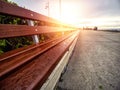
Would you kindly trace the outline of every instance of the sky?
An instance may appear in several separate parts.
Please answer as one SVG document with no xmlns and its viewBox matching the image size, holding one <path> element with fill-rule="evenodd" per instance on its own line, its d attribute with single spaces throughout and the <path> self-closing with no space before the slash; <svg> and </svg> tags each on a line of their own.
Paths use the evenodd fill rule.
<svg viewBox="0 0 120 90">
<path fill-rule="evenodd" d="M 24 7 L 31 10 L 47 16 L 48 16 L 48 7 L 46 10 L 46 7 L 48 4 L 49 1 L 49 16 L 57 19 L 70 24 L 73 24 L 80 27 L 87 26 L 95 26 L 107 28 L 120 28 L 120 0 L 13 0 L 9 0 L 15 2 L 19 5 L 19 6 Z M 61 16 L 60 13 L 60 1 L 61 1 Z"/>
</svg>

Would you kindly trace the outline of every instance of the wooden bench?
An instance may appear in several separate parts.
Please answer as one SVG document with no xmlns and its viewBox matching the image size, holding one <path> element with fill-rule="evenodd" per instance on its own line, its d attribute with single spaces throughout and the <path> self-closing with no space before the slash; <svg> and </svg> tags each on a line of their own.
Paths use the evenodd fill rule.
<svg viewBox="0 0 120 90">
<path fill-rule="evenodd" d="M 0 24 L 0 39 L 7 38 L 22 36 L 26 36 L 31 35 L 33 38 L 34 44 L 24 47 L 13 50 L 0 55 L 0 90 L 35 90 L 39 89 L 44 90 L 52 90 L 57 82 L 62 72 L 66 66 L 70 56 L 76 43 L 79 32 L 76 28 L 68 25 L 63 24 L 60 22 L 56 20 L 37 13 L 23 8 L 19 7 L 15 5 L 9 4 L 5 2 L 0 0 L 0 14 L 5 15 L 10 15 L 16 17 L 23 18 L 28 21 L 28 25 L 22 25 L 4 24 Z M 67 32 L 69 31 L 70 33 L 66 35 L 62 35 L 61 37 L 54 38 L 42 43 L 39 42 L 39 34 L 48 33 L 59 32 L 64 33 L 62 32 Z M 34 25 L 34 21 L 39 21 L 47 24 L 40 26 L 36 26 Z"/>
</svg>

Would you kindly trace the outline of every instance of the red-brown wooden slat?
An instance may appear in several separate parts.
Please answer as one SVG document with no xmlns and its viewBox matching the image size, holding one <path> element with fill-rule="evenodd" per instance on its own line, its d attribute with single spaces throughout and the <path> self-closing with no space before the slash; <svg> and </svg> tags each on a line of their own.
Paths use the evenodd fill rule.
<svg viewBox="0 0 120 90">
<path fill-rule="evenodd" d="M 43 54 L 36 57 L 31 60 L 32 61 L 25 64 L 25 65 L 20 68 L 19 68 L 13 73 L 8 76 L 2 80 L 1 79 L 0 85 L 1 85 L 0 89 L 2 90 L 4 90 L 2 89 L 7 90 L 8 88 L 12 90 L 13 89 L 19 89 L 23 90 L 21 89 L 30 90 L 38 90 L 43 84 L 54 69 L 59 62 L 61 58 L 65 53 L 68 49 L 71 44 L 74 40 L 78 33 L 76 31 L 76 34 L 74 34 L 70 37 L 66 39 L 49 50 L 48 50 L 44 53 Z"/>
<path fill-rule="evenodd" d="M 66 35 L 68 36 L 65 35 L 64 37 L 56 38 L 56 39 L 51 41 L 50 43 L 48 40 L 48 43 L 40 44 L 39 44 L 36 46 L 34 46 L 28 49 L 24 50 L 22 50 L 21 53 L 17 52 L 19 53 L 15 55 L 10 57 L 8 56 L 9 57 L 4 60 L 0 61 L 0 78 L 6 74 L 10 72 L 20 66 L 29 61 L 33 58 L 39 55 L 47 50 L 61 42 L 67 38 L 73 35 L 74 34 L 75 34 L 75 32 L 70 34 Z"/>
<path fill-rule="evenodd" d="M 5 2 L 1 0 L 0 1 L 0 12 L 1 14 L 5 14 L 19 17 L 28 19 L 37 20 L 49 22 L 54 23 L 58 23 L 58 21 L 54 19 L 51 18 L 47 19 L 49 18 L 41 14 L 34 12 L 33 11 L 22 8 L 15 5 L 10 4 Z"/>
<path fill-rule="evenodd" d="M 71 31 L 76 29 L 64 28 L 53 27 L 43 26 L 34 26 L 20 25 L 14 25 L 4 24 L 0 24 L 0 38 L 12 37 L 21 36 L 32 35 L 44 33 L 56 32 L 63 31 L 70 31 L 71 29 Z"/>
</svg>

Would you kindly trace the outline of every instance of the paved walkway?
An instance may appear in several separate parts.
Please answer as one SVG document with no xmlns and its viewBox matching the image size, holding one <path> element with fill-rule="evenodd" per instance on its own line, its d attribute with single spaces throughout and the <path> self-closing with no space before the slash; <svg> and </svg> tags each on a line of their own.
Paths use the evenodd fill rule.
<svg viewBox="0 0 120 90">
<path fill-rule="evenodd" d="M 75 49 L 71 58 L 68 65 L 66 72 L 62 75 L 61 79 L 58 84 L 57 89 L 58 90 L 120 90 L 120 32 L 113 32 L 95 31 L 81 31 L 76 45 Z"/>
</svg>

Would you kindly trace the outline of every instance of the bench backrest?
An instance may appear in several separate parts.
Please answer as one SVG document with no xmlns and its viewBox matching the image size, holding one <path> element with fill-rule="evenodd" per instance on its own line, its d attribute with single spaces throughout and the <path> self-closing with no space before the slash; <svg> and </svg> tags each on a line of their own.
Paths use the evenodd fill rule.
<svg viewBox="0 0 120 90">
<path fill-rule="evenodd" d="M 0 38 L 12 37 L 21 36 L 30 35 L 34 35 L 44 33 L 54 32 L 63 31 L 69 31 L 76 30 L 73 27 L 66 24 L 66 25 L 61 23 L 61 22 L 52 18 L 42 15 L 32 11 L 28 10 L 24 8 L 19 7 L 15 5 L 10 4 L 0 0 L 0 14 L 7 15 L 16 16 L 14 17 L 24 18 L 22 19 L 27 20 L 28 24 L 29 25 L 16 25 L 8 24 L 10 25 L 4 24 L 0 24 Z M 41 26 L 34 26 L 34 21 L 44 22 L 43 23 L 47 25 L 43 26 L 45 25 Z M 52 26 L 49 25 L 54 25 Z M 57 27 L 54 26 L 59 26 Z M 66 27 L 68 28 L 65 28 Z"/>
</svg>

